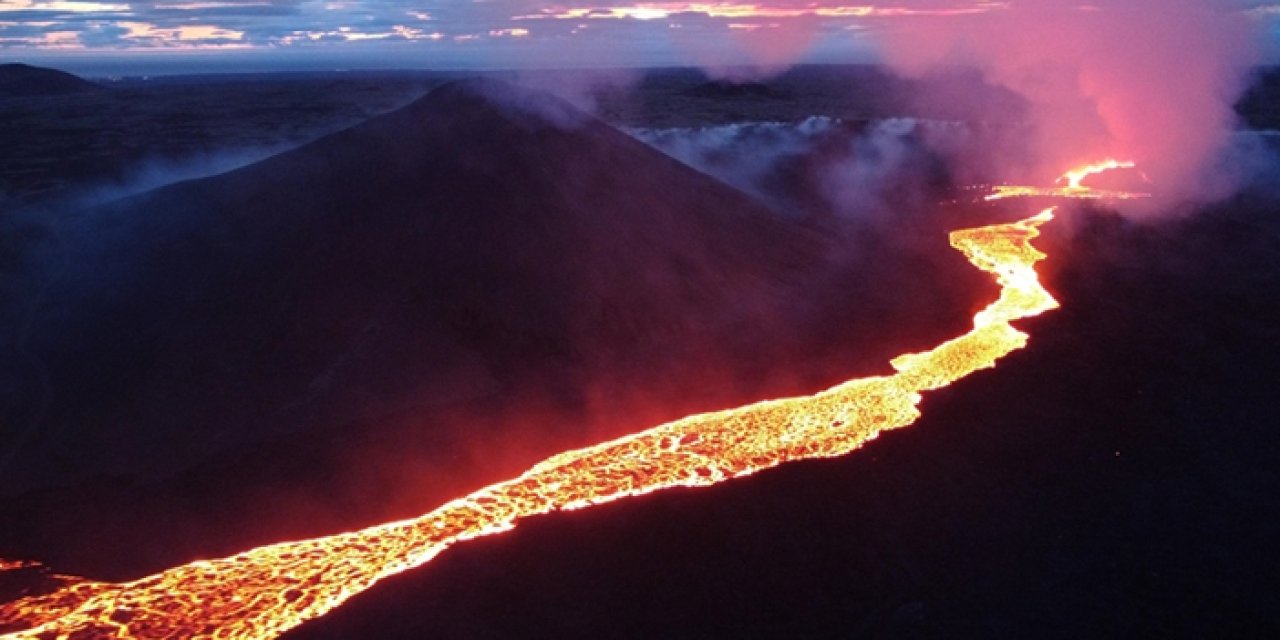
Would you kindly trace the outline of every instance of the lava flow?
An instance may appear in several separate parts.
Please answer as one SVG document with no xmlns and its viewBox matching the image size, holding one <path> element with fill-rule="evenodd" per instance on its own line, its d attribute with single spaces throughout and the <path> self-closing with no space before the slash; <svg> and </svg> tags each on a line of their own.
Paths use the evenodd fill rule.
<svg viewBox="0 0 1280 640">
<path fill-rule="evenodd" d="M 1132 162 L 1109 159 L 1101 162 L 1072 169 L 1061 176 L 1056 182 L 1066 186 L 1044 187 L 1004 185 L 995 186 L 992 193 L 984 198 L 987 202 L 1011 198 L 1024 197 L 1053 197 L 1079 199 L 1108 200 L 1131 200 L 1151 197 L 1149 193 L 1132 192 L 1113 190 L 1095 189 L 1083 184 L 1084 179 L 1116 169 L 1133 169 L 1136 165 Z"/>
<path fill-rule="evenodd" d="M 1001 287 L 999 298 L 975 316 L 972 330 L 929 351 L 900 356 L 892 361 L 895 374 L 855 379 L 811 396 L 766 401 L 725 411 L 695 415 L 597 445 L 552 456 L 514 479 L 488 486 L 419 517 L 326 537 L 268 545 L 225 558 L 198 561 L 121 585 L 80 580 L 56 591 L 0 605 L 0 627 L 11 631 L 0 638 L 271 638 L 329 611 L 384 578 L 422 565 L 454 543 L 512 529 L 520 518 L 556 511 L 581 508 L 671 487 L 706 486 L 796 460 L 840 456 L 858 448 L 885 430 L 907 426 L 918 418 L 921 392 L 941 388 L 978 370 L 993 367 L 998 359 L 1026 345 L 1028 336 L 1010 324 L 1059 306 L 1041 284 L 1034 265 L 1046 256 L 1030 244 L 1054 212 L 1051 208 L 1023 221 L 952 232 L 950 242 L 978 268 L 994 275 Z"/>
</svg>

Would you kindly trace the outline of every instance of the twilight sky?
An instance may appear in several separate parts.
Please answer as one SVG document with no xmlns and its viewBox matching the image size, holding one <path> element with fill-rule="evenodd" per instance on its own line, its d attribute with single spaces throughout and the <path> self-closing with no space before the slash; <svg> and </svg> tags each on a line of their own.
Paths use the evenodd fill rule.
<svg viewBox="0 0 1280 640">
<path fill-rule="evenodd" d="M 901 0 L 863 4 L 841 1 L 764 0 L 757 2 L 635 2 L 624 0 L 233 0 L 0 0 L 0 61 L 24 61 L 88 73 L 168 72 L 379 67 L 383 68 L 592 67 L 695 64 L 710 67 L 743 64 L 769 67 L 797 62 L 864 62 L 878 59 L 878 35 L 925 21 L 975 21 L 1019 8 L 1029 2 L 978 2 L 959 0 Z M 1271 31 L 1280 23 L 1280 4 L 1246 0 L 1205 1 L 1223 11 L 1245 13 Z M 1076 11 L 1103 11 L 1126 0 L 1082 0 Z"/>
</svg>

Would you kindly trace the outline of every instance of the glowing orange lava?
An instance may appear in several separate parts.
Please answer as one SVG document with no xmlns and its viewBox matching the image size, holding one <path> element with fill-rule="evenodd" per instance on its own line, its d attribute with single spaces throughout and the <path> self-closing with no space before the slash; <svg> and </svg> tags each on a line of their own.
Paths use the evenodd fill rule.
<svg viewBox="0 0 1280 640">
<path fill-rule="evenodd" d="M 1011 198 L 1024 197 L 1049 197 L 1102 200 L 1131 200 L 1151 197 L 1146 193 L 1096 189 L 1084 185 L 1083 181 L 1087 178 L 1113 170 L 1135 168 L 1134 162 L 1108 159 L 1104 161 L 1072 168 L 1055 181 L 1060 184 L 1066 182 L 1065 186 L 1045 187 L 1000 185 L 993 188 L 993 192 L 985 197 L 985 201 L 994 201 Z"/>
<path fill-rule="evenodd" d="M 1056 308 L 1058 303 L 1041 285 L 1034 265 L 1046 256 L 1030 244 L 1054 212 L 1052 208 L 1024 221 L 952 232 L 950 242 L 978 268 L 994 275 L 1001 287 L 999 298 L 975 316 L 972 330 L 929 351 L 899 356 L 891 361 L 896 374 L 855 379 L 810 396 L 766 401 L 725 411 L 695 415 L 597 445 L 555 455 L 513 479 L 483 488 L 417 518 L 326 537 L 263 546 L 231 557 L 193 562 L 121 585 L 79 580 L 56 591 L 0 605 L 0 624 L 13 632 L 2 638 L 183 638 L 266 639 L 320 616 L 384 578 L 422 565 L 456 542 L 510 530 L 522 518 L 559 510 L 577 509 L 668 488 L 706 486 L 796 460 L 840 456 L 860 447 L 883 431 L 909 425 L 917 419 L 921 392 L 943 387 L 978 370 L 993 367 L 998 359 L 1024 346 L 1029 338 L 1009 323 Z"/>
</svg>

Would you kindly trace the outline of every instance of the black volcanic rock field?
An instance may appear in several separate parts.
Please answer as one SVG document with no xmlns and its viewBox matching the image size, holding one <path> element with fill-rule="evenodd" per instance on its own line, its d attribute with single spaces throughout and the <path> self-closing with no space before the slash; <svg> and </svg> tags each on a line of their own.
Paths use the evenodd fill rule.
<svg viewBox="0 0 1280 640">
<path fill-rule="evenodd" d="M 240 168 L 118 199 L 73 206 L 41 200 L 0 216 L 0 414 L 8 444 L 0 452 L 0 558 L 40 560 L 57 572 L 121 581 L 200 558 L 417 515 L 569 447 L 584 446 L 688 414 L 819 388 L 888 370 L 888 359 L 962 333 L 997 288 L 946 244 L 946 230 L 1028 216 L 1038 203 L 972 204 L 940 174 L 923 194 L 886 194 L 894 213 L 862 218 L 784 215 L 548 94 L 490 79 L 448 82 L 404 106 L 288 150 Z M 426 566 L 390 579 L 285 638 L 950 638 L 1271 637 L 1280 631 L 1280 434 L 1274 387 L 1280 379 L 1280 191 L 1262 179 L 1229 200 L 1179 215 L 1132 222 L 1103 207 L 1069 205 L 1035 243 L 1050 255 L 1040 274 L 1064 308 L 1022 323 L 1031 343 L 992 369 L 925 396 L 922 419 L 843 458 L 794 464 L 706 489 L 679 489 L 522 522 L 517 530 L 456 545 Z M 632 103 L 603 101 L 599 113 L 626 124 L 672 99 L 688 108 L 735 93 L 721 109 L 771 113 L 805 88 L 794 76 L 769 90 L 671 80 Z"/>
<path fill-rule="evenodd" d="M 843 459 L 799 463 L 708 489 L 675 490 L 575 513 L 535 519 L 509 533 L 460 545 L 422 569 L 392 579 L 286 638 L 548 637 L 969 638 L 1270 637 L 1280 630 L 1275 614 L 1280 571 L 1275 524 L 1280 507 L 1274 384 L 1280 377 L 1280 223 L 1275 196 L 1241 196 L 1193 219 L 1153 225 L 1127 223 L 1103 211 L 1073 210 L 1038 243 L 1053 255 L 1044 271 L 1063 308 L 1022 324 L 1032 335 L 1030 346 L 993 369 L 926 396 L 918 424 L 890 433 Z"/>
</svg>

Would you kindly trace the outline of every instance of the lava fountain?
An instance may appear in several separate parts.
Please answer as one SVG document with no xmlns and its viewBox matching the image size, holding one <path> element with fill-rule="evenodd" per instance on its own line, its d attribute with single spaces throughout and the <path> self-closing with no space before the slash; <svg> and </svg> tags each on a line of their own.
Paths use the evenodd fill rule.
<svg viewBox="0 0 1280 640">
<path fill-rule="evenodd" d="M 724 411 L 694 415 L 590 447 L 564 452 L 542 461 L 514 479 L 490 485 L 416 518 L 324 537 L 266 545 L 226 558 L 196 561 L 127 583 L 105 583 L 59 576 L 62 586 L 51 593 L 30 596 L 0 605 L 0 640 L 84 638 L 177 638 L 268 639 L 326 613 L 385 578 L 421 566 L 455 543 L 512 529 L 521 518 L 557 511 L 577 509 L 669 488 L 707 486 L 797 460 L 842 456 L 889 430 L 909 425 L 919 417 L 920 393 L 944 387 L 1025 346 L 1029 337 L 1010 323 L 1057 308 L 1058 303 L 1041 285 L 1034 265 L 1046 256 L 1030 243 L 1054 216 L 1052 207 L 1021 221 L 951 232 L 950 243 L 976 267 L 995 276 L 1001 288 L 998 298 L 975 316 L 972 330 L 925 352 L 901 355 L 891 361 L 895 374 L 854 379 L 813 395 L 765 401 Z M 1080 183 L 1090 175 L 1124 164 L 1112 161 L 1066 173 L 1067 186 L 1043 191 L 1062 197 L 1087 198 L 1100 196 Z M 4 562 L 0 571 L 29 565 Z"/>
</svg>

